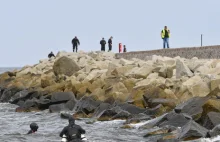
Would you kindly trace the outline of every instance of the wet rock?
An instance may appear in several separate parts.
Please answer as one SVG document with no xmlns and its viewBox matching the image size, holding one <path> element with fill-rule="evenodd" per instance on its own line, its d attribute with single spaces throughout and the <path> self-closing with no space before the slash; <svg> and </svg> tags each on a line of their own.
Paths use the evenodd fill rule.
<svg viewBox="0 0 220 142">
<path fill-rule="evenodd" d="M 49 111 L 52 113 L 64 111 L 69 111 L 69 110 L 63 102 L 62 104 L 58 104 L 52 105 L 49 106 Z"/>
<path fill-rule="evenodd" d="M 80 68 L 77 63 L 73 60 L 65 56 L 64 56 L 60 58 L 56 61 L 55 62 L 53 66 L 53 70 L 55 75 L 61 75 L 63 74 L 67 76 L 71 76 L 75 73 L 80 70 Z"/>
<path fill-rule="evenodd" d="M 186 102 L 179 105 L 175 108 L 175 112 L 179 113 L 182 112 L 180 113 L 185 113 L 191 116 L 194 120 L 198 120 L 202 115 L 203 110 L 202 106 L 208 101 L 209 97 L 195 97 L 193 98 L 192 98 L 187 101 Z"/>
<path fill-rule="evenodd" d="M 68 118 L 73 117 L 73 115 L 69 113 L 63 112 L 61 112 L 60 115 L 61 118 L 66 119 L 70 119 Z"/>
<path fill-rule="evenodd" d="M 61 103 L 66 102 L 76 97 L 75 96 L 72 92 L 54 92 L 56 93 L 52 93 L 51 96 L 51 103 Z"/>
<path fill-rule="evenodd" d="M 121 111 L 111 117 L 111 119 L 115 120 L 113 119 L 119 119 L 124 120 L 128 119 L 131 115 L 129 112 L 121 110 Z"/>
<path fill-rule="evenodd" d="M 111 108 L 111 105 L 108 103 L 101 103 L 96 109 L 93 115 L 93 117 L 98 118 L 105 112 L 103 111 L 105 111 Z"/>
<path fill-rule="evenodd" d="M 209 129 L 209 130 L 214 128 L 216 126 L 220 124 L 220 113 L 216 112 L 209 112 L 206 117 L 203 121 L 203 126 L 208 129 Z"/>
<path fill-rule="evenodd" d="M 73 110 L 75 107 L 77 103 L 77 100 L 74 98 L 70 100 L 66 103 L 66 107 L 70 110 Z"/>
<path fill-rule="evenodd" d="M 23 89 L 15 88 L 8 88 L 7 90 L 6 88 L 2 94 L 0 101 L 3 102 L 8 102 L 11 98 L 13 96 L 18 92 L 22 90 Z"/>
<path fill-rule="evenodd" d="M 142 121 L 146 121 L 151 119 L 151 117 L 143 113 L 138 113 L 140 114 L 131 115 L 129 116 L 125 123 L 126 124 L 134 123 L 138 123 Z"/>
<path fill-rule="evenodd" d="M 106 110 L 102 112 L 102 113 L 97 120 L 100 121 L 107 121 L 111 120 L 112 116 L 114 116 L 118 114 L 112 109 L 108 109 L 110 110 Z"/>
<path fill-rule="evenodd" d="M 205 128 L 201 126 L 197 123 L 194 121 L 192 120 L 190 121 L 185 125 L 181 128 L 181 133 L 179 137 L 179 139 L 186 141 L 187 140 L 193 140 L 206 137 L 208 130 Z"/>
<path fill-rule="evenodd" d="M 18 92 L 10 98 L 9 102 L 13 104 L 15 104 L 20 100 L 27 97 L 29 93 L 29 91 L 27 90 L 23 90 Z"/>
<path fill-rule="evenodd" d="M 220 135 L 220 125 L 216 125 L 218 126 L 215 126 L 212 130 L 207 133 L 207 137 L 214 137 Z"/>
<path fill-rule="evenodd" d="M 156 124 L 156 126 L 162 127 L 163 126 L 168 126 L 181 127 L 185 125 L 187 123 L 192 119 L 191 117 L 184 114 L 178 114 L 174 112 L 171 112 L 169 113 L 164 117 L 163 118 L 161 121 Z"/>
<path fill-rule="evenodd" d="M 132 114 L 137 114 L 142 113 L 146 111 L 146 109 L 137 107 L 133 105 L 126 103 L 120 103 L 122 104 L 118 104 L 118 105 L 121 109 L 126 111 Z"/>
<path fill-rule="evenodd" d="M 88 115 L 89 114 L 94 112 L 100 104 L 101 102 L 93 100 L 91 97 L 88 97 L 84 96 L 84 97 L 80 99 L 77 103 L 75 107 L 75 111 L 81 111 Z"/>
</svg>

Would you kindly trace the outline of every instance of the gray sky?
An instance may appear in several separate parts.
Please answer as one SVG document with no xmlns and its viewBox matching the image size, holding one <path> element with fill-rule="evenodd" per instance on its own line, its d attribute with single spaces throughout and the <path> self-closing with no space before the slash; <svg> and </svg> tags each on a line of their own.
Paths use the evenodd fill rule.
<svg viewBox="0 0 220 142">
<path fill-rule="evenodd" d="M 185 47 L 190 46 L 200 46 L 200 33 L 204 34 L 204 45 L 215 45 L 220 43 L 220 29 L 219 31 L 220 22 L 219 18 L 220 12 L 219 6 L 220 4 L 219 0 L 142 0 L 54 0 L 0 0 L 0 47 L 1 51 L 0 60 L 0 66 L 21 66 L 38 63 L 39 59 L 46 58 L 48 53 L 53 50 L 55 54 L 61 50 L 72 51 L 71 39 L 77 35 L 81 43 L 79 50 L 90 51 L 100 50 L 100 46 L 99 42 L 103 36 L 107 41 L 110 36 L 114 36 L 113 43 L 113 51 L 118 53 L 118 43 L 121 42 L 126 45 L 128 51 L 149 50 L 162 48 L 162 41 L 160 37 L 160 32 L 166 24 L 171 32 L 170 44 L 171 48 Z"/>
</svg>

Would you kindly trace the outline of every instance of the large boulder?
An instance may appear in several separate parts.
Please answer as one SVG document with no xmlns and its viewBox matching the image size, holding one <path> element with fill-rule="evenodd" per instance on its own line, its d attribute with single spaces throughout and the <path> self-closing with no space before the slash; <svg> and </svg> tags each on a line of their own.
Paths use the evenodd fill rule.
<svg viewBox="0 0 220 142">
<path fill-rule="evenodd" d="M 205 128 L 201 126 L 197 123 L 194 121 L 192 120 L 190 121 L 185 125 L 181 128 L 181 133 L 179 137 L 179 139 L 186 141 L 189 140 L 193 140 L 206 137 L 208 130 Z"/>
<path fill-rule="evenodd" d="M 107 72 L 107 69 L 103 69 L 105 70 L 92 70 L 88 75 L 83 81 L 84 82 L 86 82 L 94 80 L 99 77 L 103 74 Z"/>
<path fill-rule="evenodd" d="M 67 76 L 71 76 L 75 73 L 80 70 L 80 68 L 78 64 L 73 60 L 65 56 L 64 56 L 60 58 L 56 61 L 55 62 L 53 66 L 53 70 L 55 75 L 61 75 L 63 74 Z"/>
<path fill-rule="evenodd" d="M 180 113 L 185 113 L 189 115 L 195 120 L 199 120 L 201 118 L 203 111 L 203 106 L 209 99 L 209 97 L 196 97 L 192 98 L 189 100 L 183 103 L 178 105 L 177 107 L 176 105 L 175 112 L 179 113 L 182 112 Z"/>
<path fill-rule="evenodd" d="M 183 81 L 182 88 L 186 88 L 190 93 L 194 97 L 198 96 L 203 97 L 209 94 L 210 90 L 209 85 L 199 76 L 195 76 L 191 78 L 184 82 Z"/>
<path fill-rule="evenodd" d="M 1 96 L 0 101 L 1 102 L 8 102 L 11 98 L 13 96 L 18 92 L 22 90 L 23 89 L 15 88 L 17 87 L 13 87 L 11 88 L 5 89 Z"/>
<path fill-rule="evenodd" d="M 150 74 L 151 74 L 154 68 L 151 66 L 145 66 L 141 67 L 136 67 L 132 69 L 124 75 L 127 75 L 125 76 L 136 78 L 145 78 Z"/>
<path fill-rule="evenodd" d="M 185 76 L 189 77 L 193 76 L 193 74 L 184 62 L 179 59 L 177 59 L 176 62 L 176 78 L 182 78 L 180 77 Z"/>
</svg>

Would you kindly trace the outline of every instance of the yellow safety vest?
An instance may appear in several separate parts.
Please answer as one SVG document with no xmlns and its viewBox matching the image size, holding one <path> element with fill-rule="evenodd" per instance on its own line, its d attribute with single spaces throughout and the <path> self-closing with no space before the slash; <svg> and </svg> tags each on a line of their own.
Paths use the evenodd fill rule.
<svg viewBox="0 0 220 142">
<path fill-rule="evenodd" d="M 165 30 L 163 28 L 162 33 L 162 38 L 166 37 L 165 36 Z M 168 31 L 168 37 L 170 37 L 170 33 Z M 169 31 L 169 29 L 166 30 Z"/>
</svg>

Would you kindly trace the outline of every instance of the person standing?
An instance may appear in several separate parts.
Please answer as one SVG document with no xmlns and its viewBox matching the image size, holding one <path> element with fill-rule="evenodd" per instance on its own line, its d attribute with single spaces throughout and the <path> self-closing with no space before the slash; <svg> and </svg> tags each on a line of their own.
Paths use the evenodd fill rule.
<svg viewBox="0 0 220 142">
<path fill-rule="evenodd" d="M 105 51 L 105 48 L 106 42 L 104 38 L 102 38 L 101 42 L 100 40 L 101 47 L 101 51 Z"/>
<path fill-rule="evenodd" d="M 73 52 L 74 52 L 76 48 L 76 53 L 78 49 L 78 45 L 80 45 L 80 43 L 77 37 L 75 36 L 76 37 L 72 40 L 73 48 Z"/>
<path fill-rule="evenodd" d="M 126 45 L 124 45 L 124 47 L 123 52 L 126 53 L 127 51 Z"/>
<path fill-rule="evenodd" d="M 163 40 L 163 47 L 165 50 L 166 46 L 166 44 L 168 49 L 169 47 L 169 41 L 170 35 L 170 31 L 167 27 L 166 25 L 163 30 L 161 32 L 161 37 Z"/>
<path fill-rule="evenodd" d="M 109 53 L 112 49 L 112 41 L 113 37 L 111 36 L 108 41 L 109 50 L 108 51 Z"/>
</svg>

